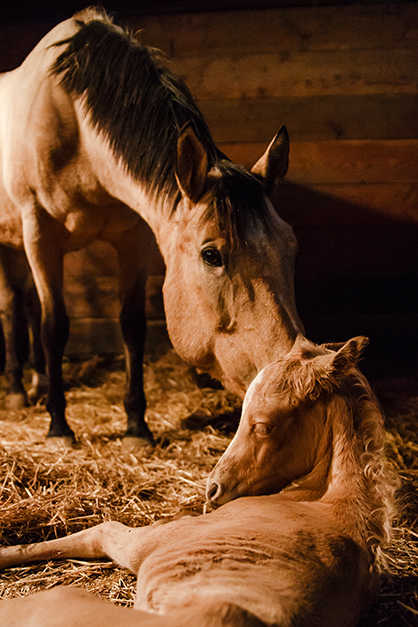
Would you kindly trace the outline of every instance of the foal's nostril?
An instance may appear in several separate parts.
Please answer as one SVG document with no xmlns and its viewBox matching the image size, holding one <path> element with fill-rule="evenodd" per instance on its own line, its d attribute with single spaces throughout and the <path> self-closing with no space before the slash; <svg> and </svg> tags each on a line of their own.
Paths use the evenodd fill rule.
<svg viewBox="0 0 418 627">
<path fill-rule="evenodd" d="M 214 482 L 209 486 L 208 487 L 206 491 L 206 496 L 208 501 L 211 502 L 215 501 L 218 496 L 219 496 L 221 492 L 221 488 L 218 484 Z"/>
</svg>

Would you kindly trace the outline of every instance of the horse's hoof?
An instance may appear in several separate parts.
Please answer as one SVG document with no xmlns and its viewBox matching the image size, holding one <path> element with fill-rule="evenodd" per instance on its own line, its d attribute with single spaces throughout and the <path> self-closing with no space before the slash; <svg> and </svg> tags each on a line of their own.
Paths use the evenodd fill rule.
<svg viewBox="0 0 418 627">
<path fill-rule="evenodd" d="M 46 447 L 50 449 L 59 448 L 73 448 L 76 443 L 75 437 L 70 435 L 63 436 L 47 436 L 46 441 Z"/>
<path fill-rule="evenodd" d="M 6 410 L 13 411 L 20 410 L 28 406 L 26 394 L 22 393 L 13 393 L 7 395 L 5 401 L 5 406 Z"/>
<path fill-rule="evenodd" d="M 142 451 L 144 447 L 148 446 L 153 445 L 154 441 L 144 437 L 136 437 L 127 435 L 122 438 L 122 445 L 123 449 L 127 452 L 138 452 Z"/>
</svg>

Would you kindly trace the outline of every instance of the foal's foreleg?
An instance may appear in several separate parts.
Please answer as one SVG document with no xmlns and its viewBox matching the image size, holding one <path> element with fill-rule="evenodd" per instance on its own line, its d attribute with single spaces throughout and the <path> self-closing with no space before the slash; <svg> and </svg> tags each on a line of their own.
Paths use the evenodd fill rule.
<svg viewBox="0 0 418 627">
<path fill-rule="evenodd" d="M 150 553 L 167 540 L 165 529 L 170 526 L 157 524 L 136 528 L 132 528 L 117 522 L 106 522 L 65 537 L 27 545 L 18 545 L 0 548 L 0 570 L 22 564 L 41 561 L 61 559 L 96 559 L 107 558 L 133 573 L 137 574 L 142 562 Z"/>
<path fill-rule="evenodd" d="M 121 566 L 136 574 L 137 561 L 132 558 L 135 540 L 140 543 L 138 536 L 144 535 L 150 527 L 134 529 L 117 522 L 106 522 L 65 537 L 27 545 L 18 545 L 0 548 L 0 570 L 13 566 L 40 561 L 75 558 L 84 559 L 94 559 L 107 558 L 111 559 Z"/>
</svg>

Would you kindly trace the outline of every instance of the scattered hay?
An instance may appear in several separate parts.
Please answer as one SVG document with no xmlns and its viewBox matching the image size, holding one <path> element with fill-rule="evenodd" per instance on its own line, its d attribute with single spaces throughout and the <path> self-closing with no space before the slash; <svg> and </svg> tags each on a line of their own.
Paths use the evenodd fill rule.
<svg viewBox="0 0 418 627">
<path fill-rule="evenodd" d="M 50 420 L 42 404 L 17 412 L 0 411 L 0 540 L 3 544 L 28 543 L 65 535 L 110 519 L 136 526 L 147 525 L 159 519 L 170 518 L 180 510 L 189 509 L 199 513 L 203 511 L 206 477 L 229 443 L 228 420 L 214 420 L 219 416 L 228 416 L 239 410 L 240 403 L 234 395 L 224 390 L 198 387 L 194 373 L 178 357 L 171 348 L 161 354 L 148 356 L 145 366 L 145 385 L 148 402 L 147 420 L 158 444 L 133 453 L 124 448 L 121 438 L 126 425 L 123 403 L 125 377 L 121 360 L 110 363 L 98 358 L 79 364 L 66 364 L 68 419 L 76 433 L 79 444 L 70 449 L 44 439 Z M 417 622 L 418 600 L 416 565 L 418 561 L 418 381 L 413 379 L 376 382 L 375 389 L 387 413 L 388 449 L 391 462 L 403 478 L 404 515 L 399 522 L 399 533 L 389 553 L 393 574 L 384 580 L 379 602 L 361 623 L 362 627 L 403 625 L 412 627 Z M 79 585 L 118 604 L 130 607 L 134 598 L 135 578 L 111 563 L 69 560 L 13 568 L 1 573 L 0 598 L 22 596 L 58 585 Z M 0 384 L 0 407 L 5 393 L 4 386 Z"/>
</svg>

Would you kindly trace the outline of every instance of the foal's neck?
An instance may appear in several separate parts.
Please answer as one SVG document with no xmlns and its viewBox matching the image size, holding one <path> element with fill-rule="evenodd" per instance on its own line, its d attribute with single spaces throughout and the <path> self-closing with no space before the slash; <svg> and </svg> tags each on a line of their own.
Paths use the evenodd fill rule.
<svg viewBox="0 0 418 627">
<path fill-rule="evenodd" d="M 337 520 L 338 527 L 363 545 L 369 544 L 369 537 L 382 538 L 386 535 L 385 527 L 389 524 L 391 488 L 386 477 L 383 450 L 382 416 L 377 403 L 369 387 L 362 382 L 357 391 L 351 395 L 351 387 L 331 394 L 324 408 L 326 414 L 325 425 L 313 469 L 309 474 L 291 485 L 287 493 L 296 500 L 316 502 L 325 505 L 331 516 Z"/>
</svg>

